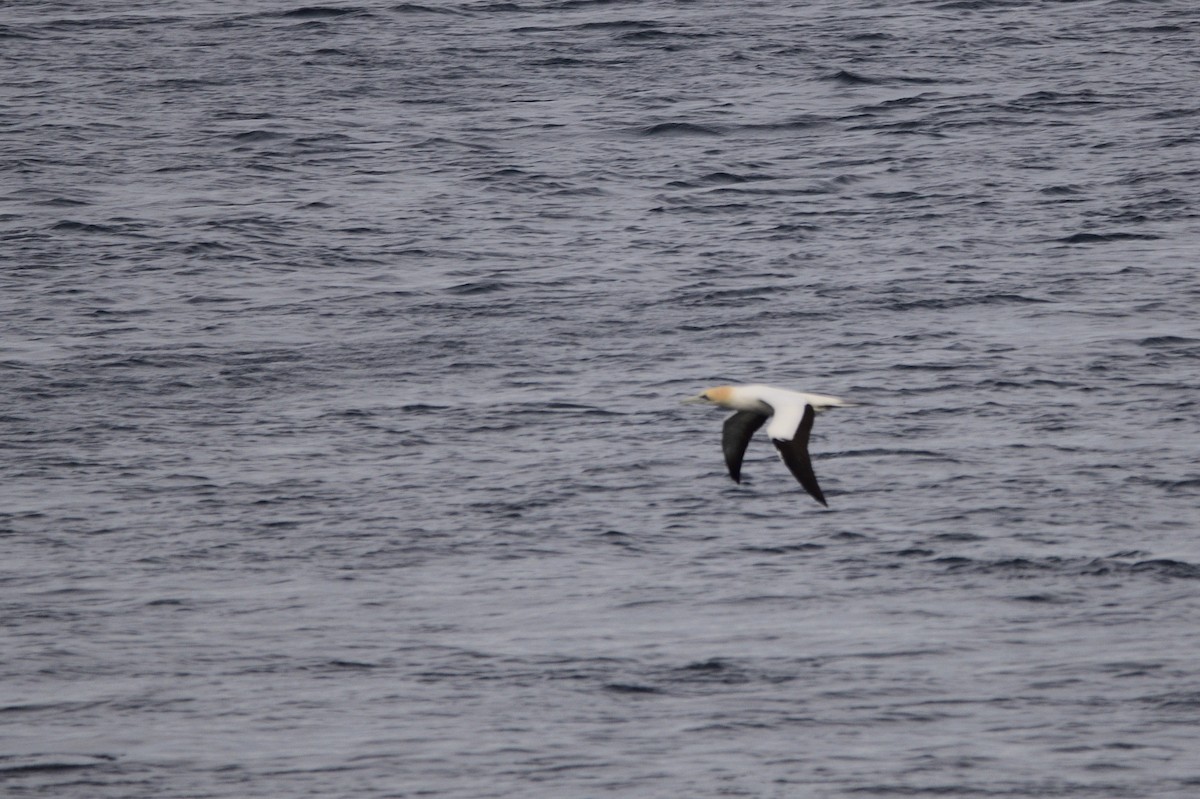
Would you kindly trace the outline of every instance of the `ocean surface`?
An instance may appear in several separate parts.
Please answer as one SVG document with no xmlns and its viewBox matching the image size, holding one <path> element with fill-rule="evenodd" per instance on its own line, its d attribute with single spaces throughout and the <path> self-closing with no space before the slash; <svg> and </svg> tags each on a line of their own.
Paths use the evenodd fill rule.
<svg viewBox="0 0 1200 799">
<path fill-rule="evenodd" d="M 768 797 L 1196 797 L 1200 791 L 1200 7 L 1194 2 L 559 0 L 431 3 L 73 2 L 7 0 L 0 16 L 0 795 L 59 799 L 351 797 Z M 720 457 L 721 411 L 679 401 L 724 382 L 760 382 L 864 402 L 819 416 L 810 449 L 830 509 L 806 496 L 760 433 L 736 486 Z"/>
</svg>

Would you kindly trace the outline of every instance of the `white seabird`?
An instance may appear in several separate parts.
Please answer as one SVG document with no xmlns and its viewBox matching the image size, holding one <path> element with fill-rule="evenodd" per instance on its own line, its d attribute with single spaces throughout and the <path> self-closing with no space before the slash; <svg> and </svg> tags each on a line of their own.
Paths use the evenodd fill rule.
<svg viewBox="0 0 1200 799">
<path fill-rule="evenodd" d="M 783 461 L 805 490 L 822 505 L 828 506 L 814 474 L 808 451 L 808 440 L 816 413 L 834 407 L 849 407 L 856 404 L 836 397 L 798 392 L 764 385 L 727 385 L 707 389 L 697 396 L 686 399 L 684 403 L 707 403 L 735 410 L 734 414 L 726 419 L 723 428 L 722 446 L 729 474 L 740 485 L 743 456 L 753 434 L 770 418 L 767 432 Z"/>
</svg>

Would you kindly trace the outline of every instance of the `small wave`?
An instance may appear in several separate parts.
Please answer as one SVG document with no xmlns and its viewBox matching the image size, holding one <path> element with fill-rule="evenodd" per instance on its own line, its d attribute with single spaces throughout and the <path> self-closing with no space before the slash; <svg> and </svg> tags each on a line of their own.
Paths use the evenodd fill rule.
<svg viewBox="0 0 1200 799">
<path fill-rule="evenodd" d="M 1083 189 L 1079 186 L 1067 184 L 1068 185 L 1060 185 L 1044 187 L 1038 191 L 1039 193 L 1051 196 L 1073 196 L 1083 194 Z"/>
<path fill-rule="evenodd" d="M 695 34 L 687 34 L 671 31 L 667 31 L 657 28 L 647 28 L 647 29 L 631 31 L 620 35 L 617 37 L 620 41 L 633 42 L 652 41 L 672 38 L 689 37 Z"/>
<path fill-rule="evenodd" d="M 1040 90 L 1023 95 L 1015 100 L 1013 106 L 1026 109 L 1039 106 L 1084 105 L 1094 105 L 1101 104 L 1099 97 L 1094 91 L 1084 90 L 1077 92 L 1059 92 Z"/>
<path fill-rule="evenodd" d="M 1100 233 L 1081 232 L 1055 240 L 1067 244 L 1090 244 L 1126 240 L 1156 240 L 1162 237 L 1156 234 L 1130 233 L 1126 232 Z"/>
<path fill-rule="evenodd" d="M 400 4 L 389 7 L 390 11 L 398 13 L 427 13 L 449 15 L 462 15 L 463 12 L 451 9 L 444 9 L 409 3 L 400 3 Z"/>
<path fill-rule="evenodd" d="M 715 136 L 722 135 L 723 131 L 715 127 L 685 122 L 664 122 L 637 129 L 639 135 L 650 136 Z"/>
<path fill-rule="evenodd" d="M 72 199 L 63 197 L 55 197 L 50 199 L 39 201 L 34 204 L 38 205 L 52 207 L 76 207 L 89 205 L 91 204 L 85 201 Z"/>
<path fill-rule="evenodd" d="M 1134 572 L 1149 572 L 1164 577 L 1186 579 L 1200 579 L 1200 565 L 1169 559 L 1151 559 L 1134 563 L 1130 569 Z M 1196 481 L 1199 485 L 1200 481 Z"/>
<path fill-rule="evenodd" d="M 601 7 L 613 5 L 623 5 L 629 3 L 629 0 L 562 0 L 559 3 L 546 7 L 552 9 L 569 9 L 584 8 Z"/>
<path fill-rule="evenodd" d="M 995 293 L 970 297 L 932 298 L 894 303 L 888 306 L 889 310 L 901 311 L 920 310 L 941 310 L 974 305 L 1001 305 L 1047 303 L 1052 301 L 1023 295 L 1010 293 Z"/>
<path fill-rule="evenodd" d="M 1166 579 L 1200 579 L 1200 565 L 1172 559 L 1149 559 L 1132 561 L 1115 556 L 1094 558 L 1063 558 L 1055 556 L 1040 558 L 1005 558 L 988 560 L 959 556 L 948 556 L 934 559 L 930 562 L 944 568 L 950 573 L 988 574 L 1013 577 L 1029 577 L 1036 574 L 1051 573 L 1090 577 L 1122 575 L 1128 576 L 1148 574 Z"/>
<path fill-rule="evenodd" d="M 1146 347 L 1173 347 L 1200 344 L 1200 339 L 1168 335 L 1166 336 L 1149 337 L 1138 342 L 1139 345 Z"/>
<path fill-rule="evenodd" d="M 711 290 L 698 290 L 681 292 L 674 301 L 685 307 L 728 307 L 745 308 L 747 303 L 754 302 L 767 302 L 770 298 L 770 290 L 766 288 L 756 287 L 741 289 Z"/>
<path fill-rule="evenodd" d="M 935 554 L 933 550 L 919 547 L 911 547 L 896 551 L 889 553 L 899 557 L 931 557 Z"/>
<path fill-rule="evenodd" d="M 1019 595 L 1011 598 L 1015 601 L 1026 602 L 1037 604 L 1068 604 L 1073 601 L 1068 598 L 1049 593 L 1039 593 L 1035 594 Z"/>
<path fill-rule="evenodd" d="M 829 121 L 822 117 L 814 115 L 803 115 L 795 118 L 775 122 L 749 123 L 737 126 L 739 130 L 750 131 L 772 131 L 805 130 L 823 126 Z"/>
<path fill-rule="evenodd" d="M 817 185 L 765 187 L 720 187 L 713 190 L 712 194 L 722 194 L 773 197 L 780 196 L 805 196 L 822 195 L 834 193 L 835 189 L 828 185 L 816 184 Z"/>
<path fill-rule="evenodd" d="M 1200 708 L 1200 692 L 1181 692 L 1147 698 L 1157 707 L 1164 708 L 1192 710 Z M 1186 784 L 1196 785 L 1195 780 L 1189 780 Z"/>
<path fill-rule="evenodd" d="M 717 658 L 693 662 L 681 667 L 670 669 L 664 677 L 674 683 L 688 684 L 701 683 L 742 684 L 754 681 L 754 677 L 743 668 L 733 663 Z"/>
<path fill-rule="evenodd" d="M 984 561 L 962 556 L 935 558 L 933 562 L 945 566 L 952 571 L 960 571 L 965 570 L 992 573 L 998 572 L 1021 573 L 1028 573 L 1032 571 L 1045 571 L 1058 570 L 1062 568 L 1063 562 L 1057 558 L 1049 558 L 1037 560 L 1022 558 L 1013 558 Z"/>
<path fill-rule="evenodd" d="M 1155 486 L 1162 489 L 1168 493 L 1182 492 L 1189 493 L 1193 493 L 1200 489 L 1200 477 L 1177 480 L 1149 479 L 1145 478 L 1133 478 L 1138 482 Z"/>
<path fill-rule="evenodd" d="M 726 172 L 712 172 L 691 180 L 682 180 L 672 181 L 666 184 L 666 188 L 683 189 L 690 189 L 717 186 L 730 186 L 753 182 L 775 180 L 775 176 L 754 174 L 742 175 Z"/>
<path fill-rule="evenodd" d="M 932 93 L 925 92 L 920 94 L 892 99 L 884 101 L 874 104 L 860 107 L 855 110 L 869 113 L 876 112 L 884 112 L 900 108 L 900 109 L 907 108 L 924 104 L 937 95 Z"/>
<path fill-rule="evenodd" d="M 492 293 L 505 290 L 511 288 L 510 284 L 497 280 L 480 280 L 476 281 L 471 281 L 456 285 L 445 289 L 446 293 L 461 296 L 467 296 Z"/>
<path fill-rule="evenodd" d="M 583 23 L 574 27 L 580 30 L 598 29 L 601 30 L 642 30 L 654 27 L 653 23 L 643 20 L 613 20 L 611 21 L 602 21 Z"/>
<path fill-rule="evenodd" d="M 633 683 L 609 683 L 604 685 L 604 689 L 611 692 L 625 694 L 658 694 L 663 693 L 662 689 L 651 686 Z"/>
<path fill-rule="evenodd" d="M 947 82 L 948 79 L 898 75 L 879 77 L 869 76 L 843 69 L 824 75 L 820 79 L 837 83 L 844 86 L 857 86 L 895 84 L 931 84 Z"/>
<path fill-rule="evenodd" d="M 103 754 L 91 755 L 57 754 L 39 754 L 24 756 L 0 756 L 0 774 L 10 775 L 40 773 L 53 773 L 94 767 L 111 763 L 117 760 L 115 756 Z"/>
<path fill-rule="evenodd" d="M 114 233 L 118 231 L 117 227 L 96 224 L 86 223 L 70 220 L 63 220 L 51 226 L 51 230 L 69 232 L 102 233 Z"/>
<path fill-rule="evenodd" d="M 285 11 L 278 15 L 283 18 L 304 19 L 313 19 L 338 17 L 362 13 L 364 9 L 356 7 L 342 7 L 312 6 Z"/>
<path fill-rule="evenodd" d="M 754 546 L 752 545 L 740 547 L 740 551 L 750 553 L 773 554 L 783 554 L 826 549 L 823 544 L 807 543 L 770 546 Z"/>
<path fill-rule="evenodd" d="M 1151 121 L 1185 119 L 1200 115 L 1200 108 L 1174 108 L 1161 111 L 1157 111 L 1140 118 L 1140 120 Z"/>
<path fill-rule="evenodd" d="M 874 85 L 879 83 L 879 81 L 847 70 L 839 70 L 835 72 L 821 77 L 822 79 L 848 86 L 859 85 Z"/>
<path fill-rule="evenodd" d="M 379 664 L 364 662 L 339 659 L 329 660 L 326 664 L 323 664 L 323 668 L 333 670 L 369 670 L 379 668 Z"/>
<path fill-rule="evenodd" d="M 871 199 L 876 199 L 896 201 L 906 201 L 920 199 L 924 196 L 911 190 L 898 190 L 900 191 L 878 192 L 869 192 L 866 196 Z"/>
<path fill-rule="evenodd" d="M 259 129 L 229 135 L 231 139 L 240 143 L 267 141 L 283 138 L 284 134 L 277 132 Z"/>
<path fill-rule="evenodd" d="M 722 171 L 709 173 L 699 178 L 699 182 L 706 185 L 720 185 L 737 184 L 774 179 L 769 175 L 754 174 L 742 175 Z"/>
<path fill-rule="evenodd" d="M 17 30 L 10 26 L 6 25 L 0 25 L 0 39 L 12 38 L 15 39 L 34 39 L 35 37 Z"/>
<path fill-rule="evenodd" d="M 576 58 L 561 56 L 557 56 L 543 59 L 535 60 L 528 62 L 530 66 L 545 67 L 580 67 L 593 66 L 592 62 Z"/>
<path fill-rule="evenodd" d="M 238 302 L 240 298 L 216 295 L 192 295 L 183 301 L 190 305 L 199 305 L 218 304 Z"/>
<path fill-rule="evenodd" d="M 927 450 L 895 448 L 873 448 L 869 449 L 847 451 L 838 453 L 829 453 L 829 456 L 844 457 L 902 456 L 908 458 L 929 458 L 952 463 L 960 463 L 958 459 L 945 454 Z"/>
<path fill-rule="evenodd" d="M 1183 30 L 1181 26 L 1170 23 L 1162 23 L 1160 24 L 1153 24 L 1141 26 L 1132 26 L 1124 30 L 1134 33 L 1177 33 Z"/>
<path fill-rule="evenodd" d="M 962 10 L 969 11 L 1021 7 L 1028 6 L 1027 0 L 952 0 L 936 6 L 934 6 L 934 10 Z"/>
</svg>

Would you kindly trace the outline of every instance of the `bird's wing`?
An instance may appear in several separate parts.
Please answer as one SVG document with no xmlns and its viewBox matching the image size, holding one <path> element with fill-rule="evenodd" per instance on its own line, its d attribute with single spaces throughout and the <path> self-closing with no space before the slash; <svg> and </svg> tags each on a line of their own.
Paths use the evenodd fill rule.
<svg viewBox="0 0 1200 799">
<path fill-rule="evenodd" d="M 815 415 L 812 405 L 805 405 L 802 416 L 792 438 L 786 439 L 772 435 L 772 441 L 778 450 L 783 461 L 805 490 L 815 499 L 823 505 L 828 505 L 819 486 L 812 467 L 808 451 L 808 442 Z"/>
<path fill-rule="evenodd" d="M 739 411 L 726 419 L 723 428 L 722 446 L 726 463 L 731 477 L 737 484 L 741 482 L 740 471 L 745 451 L 753 435 L 764 423 L 769 416 L 751 411 Z"/>
</svg>

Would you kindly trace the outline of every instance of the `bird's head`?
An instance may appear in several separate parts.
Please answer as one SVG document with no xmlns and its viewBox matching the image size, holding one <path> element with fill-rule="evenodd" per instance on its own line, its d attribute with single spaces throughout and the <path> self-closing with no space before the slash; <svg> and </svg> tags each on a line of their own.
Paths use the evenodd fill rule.
<svg viewBox="0 0 1200 799">
<path fill-rule="evenodd" d="M 733 387 L 729 386 L 719 386 L 707 389 L 696 396 L 685 399 L 683 402 L 690 404 L 712 404 L 725 407 L 728 407 L 732 399 Z"/>
</svg>

